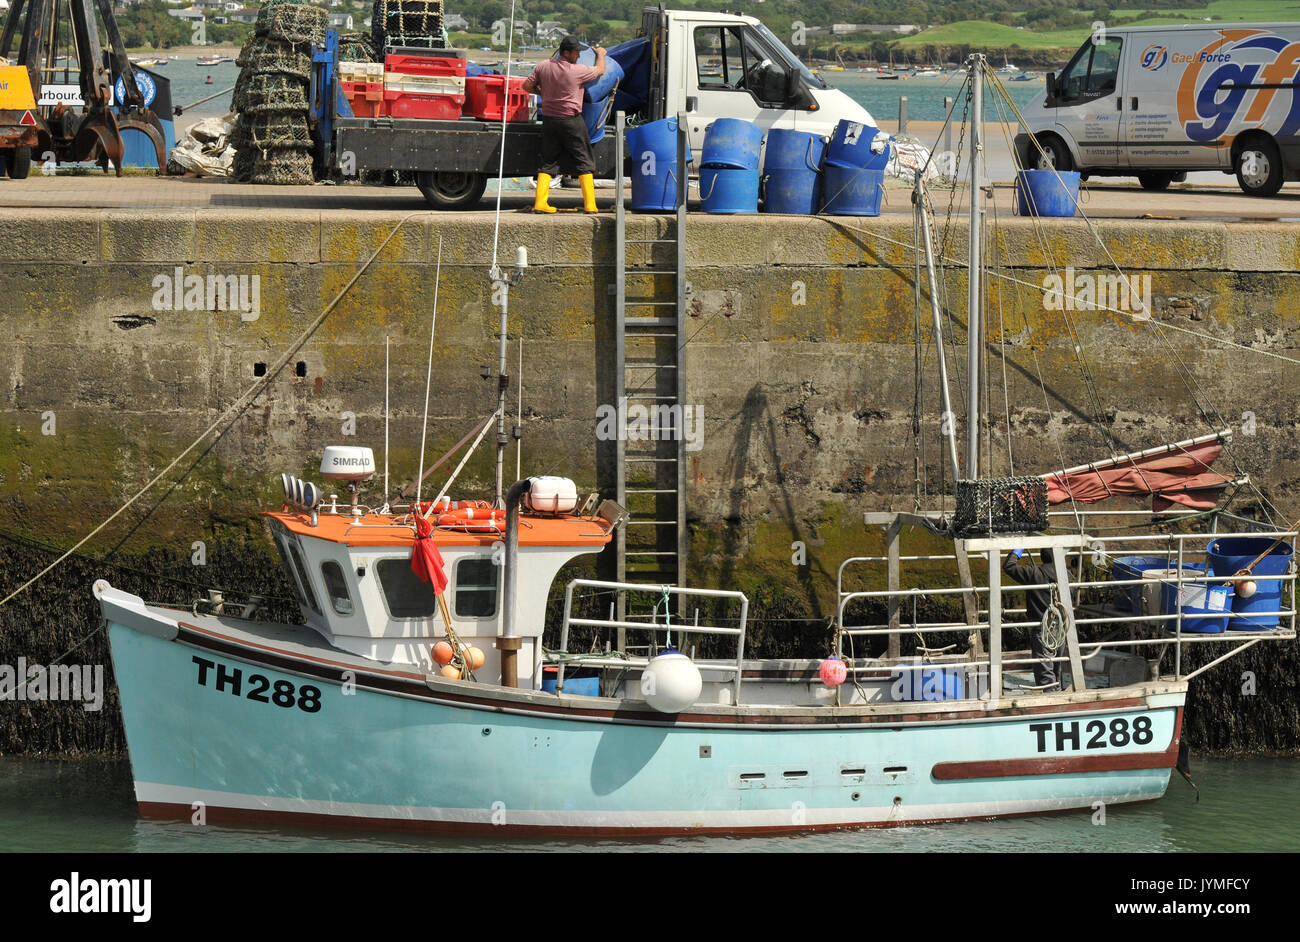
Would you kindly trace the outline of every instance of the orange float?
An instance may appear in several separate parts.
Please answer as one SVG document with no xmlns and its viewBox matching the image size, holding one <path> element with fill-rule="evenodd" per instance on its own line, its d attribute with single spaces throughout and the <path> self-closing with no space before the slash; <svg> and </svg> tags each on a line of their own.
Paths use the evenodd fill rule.
<svg viewBox="0 0 1300 942">
<path fill-rule="evenodd" d="M 446 666 L 453 660 L 455 653 L 451 644 L 446 641 L 438 641 L 433 647 L 432 652 L 433 660 L 440 666 Z"/>
<path fill-rule="evenodd" d="M 470 670 L 479 670 L 484 664 L 486 659 L 485 654 L 479 647 L 470 644 L 465 651 L 465 657 L 467 665 Z"/>
</svg>

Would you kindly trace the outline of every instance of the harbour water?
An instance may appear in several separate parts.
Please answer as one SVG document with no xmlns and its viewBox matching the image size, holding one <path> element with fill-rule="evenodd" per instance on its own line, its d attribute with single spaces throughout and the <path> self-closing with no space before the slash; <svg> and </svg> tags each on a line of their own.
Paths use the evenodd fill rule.
<svg viewBox="0 0 1300 942">
<path fill-rule="evenodd" d="M 945 115 L 944 97 L 956 98 L 963 82 L 962 74 L 902 79 L 890 81 L 880 80 L 875 74 L 846 71 L 823 73 L 822 78 L 864 106 L 878 121 L 892 123 L 897 119 L 899 97 L 908 97 L 908 115 L 910 121 L 942 121 Z M 233 86 L 240 70 L 232 61 L 212 67 L 197 67 L 192 57 L 169 61 L 167 66 L 152 71 L 169 79 L 174 104 L 182 107 L 220 90 Z M 185 112 L 177 121 L 179 130 L 201 117 L 229 112 L 231 93 L 227 93 Z M 1020 82 L 1006 81 L 1006 89 L 1019 108 L 1044 88 L 1042 79 Z M 990 101 L 985 119 L 993 120 L 997 110 Z M 959 101 L 954 115 L 960 120 L 963 105 Z M 213 85 L 203 84 L 208 75 L 213 77 Z"/>
<path fill-rule="evenodd" d="M 771 837 L 680 837 L 649 841 L 571 841 L 444 837 L 313 829 L 201 827 L 185 822 L 156 822 L 139 819 L 133 800 L 129 767 L 125 761 L 70 761 L 0 758 L 0 852 L 238 852 L 521 851 L 616 852 L 647 850 L 666 852 L 996 852 L 1117 853 L 1184 852 L 1216 853 L 1293 852 L 1300 850 L 1300 809 L 1294 800 L 1300 785 L 1300 759 L 1198 760 L 1193 755 L 1193 775 L 1201 798 L 1175 773 L 1165 797 L 1153 803 L 1105 808 L 1104 818 L 1092 811 L 1014 819 Z"/>
</svg>

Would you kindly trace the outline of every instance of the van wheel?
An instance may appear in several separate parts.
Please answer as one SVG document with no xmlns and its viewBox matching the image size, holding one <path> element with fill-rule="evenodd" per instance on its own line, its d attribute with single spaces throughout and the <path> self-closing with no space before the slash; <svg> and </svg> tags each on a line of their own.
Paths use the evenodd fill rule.
<svg viewBox="0 0 1300 942">
<path fill-rule="evenodd" d="M 1156 172 L 1146 172 L 1137 174 L 1140 185 L 1144 190 L 1153 191 L 1162 191 L 1167 189 L 1170 185 L 1173 179 L 1173 175 L 1168 173 Z"/>
<path fill-rule="evenodd" d="M 17 180 L 26 179 L 29 174 L 31 163 L 31 147 L 20 147 L 5 152 L 6 171 L 9 177 Z"/>
<path fill-rule="evenodd" d="M 1266 197 L 1274 195 L 1280 190 L 1283 182 L 1283 167 L 1280 152 L 1276 144 L 1269 138 L 1256 136 L 1251 138 L 1236 156 L 1236 175 L 1240 187 L 1247 195 Z"/>
<path fill-rule="evenodd" d="M 1073 169 L 1073 163 L 1068 150 L 1063 141 L 1054 136 L 1047 136 L 1037 141 L 1043 150 L 1030 145 L 1029 162 L 1030 169 L 1055 169 L 1061 171 L 1069 171 Z"/>
<path fill-rule="evenodd" d="M 477 204 L 484 193 L 487 181 L 486 174 L 448 172 L 420 172 L 417 176 L 417 185 L 426 200 L 433 208 L 443 210 L 455 210 L 468 208 Z"/>
</svg>

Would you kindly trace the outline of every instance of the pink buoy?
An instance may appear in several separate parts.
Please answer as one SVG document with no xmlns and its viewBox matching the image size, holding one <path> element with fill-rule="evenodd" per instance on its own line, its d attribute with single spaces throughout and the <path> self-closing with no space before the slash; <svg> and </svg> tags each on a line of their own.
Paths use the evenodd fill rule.
<svg viewBox="0 0 1300 942">
<path fill-rule="evenodd" d="M 847 677 L 847 668 L 844 661 L 836 657 L 829 657 L 821 662 L 819 669 L 819 676 L 823 684 L 829 687 L 837 687 L 844 683 Z"/>
</svg>

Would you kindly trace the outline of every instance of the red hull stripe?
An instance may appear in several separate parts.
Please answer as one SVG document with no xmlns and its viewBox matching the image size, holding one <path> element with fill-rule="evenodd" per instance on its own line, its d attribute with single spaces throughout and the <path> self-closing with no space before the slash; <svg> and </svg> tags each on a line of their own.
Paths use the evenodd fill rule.
<svg viewBox="0 0 1300 942">
<path fill-rule="evenodd" d="M 1174 737 L 1168 749 L 1163 752 L 1156 752 L 1098 755 L 1077 755 L 995 760 L 937 763 L 932 770 L 932 777 L 937 780 L 963 780 L 1023 776 L 1102 772 L 1126 770 L 1148 770 L 1172 768 L 1177 764 L 1182 713 L 1179 707 Z"/>
</svg>

